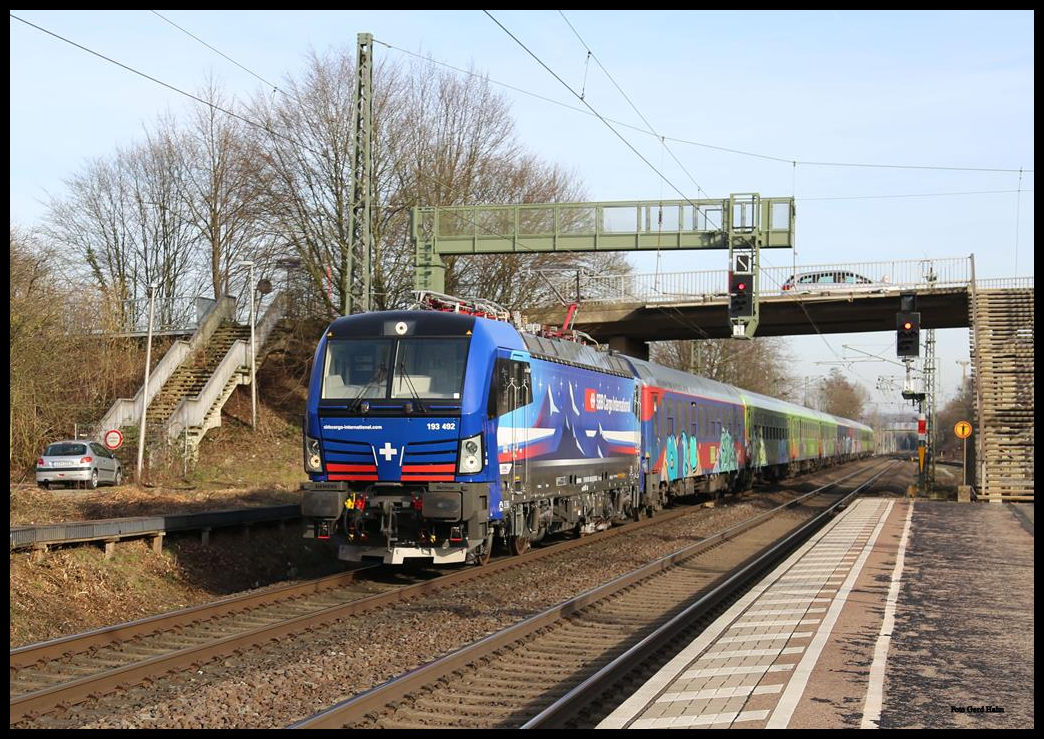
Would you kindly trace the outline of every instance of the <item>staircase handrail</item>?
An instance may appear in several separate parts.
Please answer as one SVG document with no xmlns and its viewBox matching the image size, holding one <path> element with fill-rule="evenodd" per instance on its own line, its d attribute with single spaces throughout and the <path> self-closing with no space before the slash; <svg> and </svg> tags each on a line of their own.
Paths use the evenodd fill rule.
<svg viewBox="0 0 1044 739">
<path fill-rule="evenodd" d="M 214 302 L 204 315 L 197 330 L 189 340 L 177 340 L 150 372 L 149 391 L 145 404 L 151 404 L 166 382 L 189 355 L 197 348 L 205 344 L 222 321 L 235 314 L 235 298 L 227 295 Z M 121 398 L 117 399 L 98 425 L 97 430 L 99 437 L 109 430 L 118 429 L 124 426 L 137 426 L 140 422 L 143 385 L 132 398 Z"/>
<path fill-rule="evenodd" d="M 224 387 L 232 377 L 244 367 L 249 367 L 249 340 L 236 339 L 232 344 L 224 357 L 214 370 L 204 386 L 196 396 L 182 398 L 170 416 L 166 429 L 166 436 L 169 441 L 173 441 L 187 428 L 201 426 L 210 408 L 220 396 Z"/>
<path fill-rule="evenodd" d="M 212 305 L 201 321 L 199 327 L 190 340 L 193 351 L 206 345 L 216 330 L 224 321 L 233 320 L 236 309 L 236 300 L 234 296 L 224 295 Z"/>
<path fill-rule="evenodd" d="M 150 404 L 168 379 L 191 353 L 189 341 L 176 340 L 150 374 L 147 403 Z M 141 386 L 133 398 L 118 398 L 99 424 L 97 433 L 102 434 L 112 429 L 118 429 L 124 426 L 136 426 L 140 423 L 141 407 L 141 399 L 144 386 Z"/>
<path fill-rule="evenodd" d="M 282 319 L 285 313 L 286 297 L 284 292 L 280 291 L 273 298 L 266 310 L 264 314 L 255 326 L 255 339 L 256 349 L 263 347 L 276 324 Z"/>
</svg>

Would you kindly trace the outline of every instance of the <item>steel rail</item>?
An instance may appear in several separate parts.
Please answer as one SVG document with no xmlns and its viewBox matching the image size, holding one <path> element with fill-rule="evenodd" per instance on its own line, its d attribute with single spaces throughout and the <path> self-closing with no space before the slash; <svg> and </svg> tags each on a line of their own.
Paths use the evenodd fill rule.
<svg viewBox="0 0 1044 739">
<path fill-rule="evenodd" d="M 745 591 L 750 583 L 780 562 L 827 522 L 837 510 L 844 507 L 863 490 L 888 471 L 887 466 L 776 544 L 736 570 L 722 582 L 633 646 L 604 666 L 520 727 L 524 729 L 562 728 L 599 695 L 606 692 L 625 675 L 634 671 L 666 646 L 674 643 L 679 635 L 691 627 L 692 623 L 738 592 Z"/>
<path fill-rule="evenodd" d="M 479 661 L 510 644 L 524 640 L 527 636 L 618 592 L 758 526 L 784 510 L 796 506 L 827 489 L 838 485 L 857 475 L 865 474 L 865 469 L 860 469 L 776 507 L 656 560 L 498 632 L 337 704 L 308 718 L 293 724 L 289 728 L 338 728 L 345 725 L 347 716 L 371 713 L 470 663 Z M 663 516 L 643 523 L 663 523 Z"/>
</svg>

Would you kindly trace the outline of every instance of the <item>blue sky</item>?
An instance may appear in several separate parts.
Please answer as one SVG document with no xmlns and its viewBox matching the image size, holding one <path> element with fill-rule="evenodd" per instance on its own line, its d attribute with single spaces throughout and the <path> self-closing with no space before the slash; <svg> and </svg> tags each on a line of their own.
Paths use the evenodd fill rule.
<svg viewBox="0 0 1044 739">
<path fill-rule="evenodd" d="M 354 49 L 360 31 L 374 34 L 376 61 L 406 62 L 416 53 L 448 65 L 485 74 L 510 103 L 520 144 L 546 161 L 558 163 L 582 179 L 590 200 L 696 199 L 748 192 L 797 198 L 796 249 L 763 253 L 765 266 L 963 257 L 973 254 L 978 278 L 1033 276 L 1033 12 L 1022 11 L 489 11 L 391 11 L 13 11 L 11 21 L 11 223 L 27 227 L 39 222 L 48 193 L 61 195 L 64 180 L 90 160 L 139 140 L 161 113 L 185 111 L 188 98 L 22 22 L 27 21 L 180 90 L 194 93 L 210 74 L 231 94 L 244 98 L 301 72 L 308 50 Z M 837 366 L 872 391 L 880 377 L 902 378 L 894 362 L 894 332 L 792 338 L 798 376 L 820 376 Z M 940 400 L 954 393 L 968 354 L 968 331 L 951 329 L 936 332 Z M 637 272 L 726 269 L 725 251 L 633 256 Z M 888 411 L 903 407 L 897 392 L 875 393 L 872 399 Z M 573 94 L 615 124 L 618 136 Z M 893 362 L 863 361 L 867 352 Z"/>
</svg>

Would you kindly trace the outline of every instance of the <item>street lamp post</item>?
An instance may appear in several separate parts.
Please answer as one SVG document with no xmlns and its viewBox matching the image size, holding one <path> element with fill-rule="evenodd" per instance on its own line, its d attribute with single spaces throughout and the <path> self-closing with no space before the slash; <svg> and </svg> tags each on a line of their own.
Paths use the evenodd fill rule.
<svg viewBox="0 0 1044 739">
<path fill-rule="evenodd" d="M 146 410 L 148 402 L 148 391 L 151 357 L 151 347 L 154 311 L 154 294 L 158 283 L 150 283 L 150 288 L 148 332 L 146 356 L 139 429 L 139 441 L 137 455 L 136 481 L 140 484 L 142 479 L 143 458 L 146 433 Z"/>
<path fill-rule="evenodd" d="M 256 360 L 255 337 L 255 302 L 254 265 L 254 261 L 241 261 L 239 265 L 249 267 L 250 293 L 250 308 L 249 312 L 250 332 L 251 402 L 252 418 L 252 429 L 256 430 L 257 401 L 256 388 Z"/>
</svg>

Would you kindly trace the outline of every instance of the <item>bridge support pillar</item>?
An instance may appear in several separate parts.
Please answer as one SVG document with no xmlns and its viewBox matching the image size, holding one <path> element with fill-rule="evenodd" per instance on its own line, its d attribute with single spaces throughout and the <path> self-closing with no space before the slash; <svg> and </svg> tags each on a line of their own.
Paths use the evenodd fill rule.
<svg viewBox="0 0 1044 739">
<path fill-rule="evenodd" d="M 645 360 L 649 360 L 649 346 L 648 342 L 625 336 L 610 337 L 608 344 L 611 349 L 620 353 L 640 359 Z"/>
</svg>

